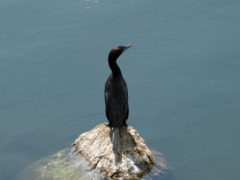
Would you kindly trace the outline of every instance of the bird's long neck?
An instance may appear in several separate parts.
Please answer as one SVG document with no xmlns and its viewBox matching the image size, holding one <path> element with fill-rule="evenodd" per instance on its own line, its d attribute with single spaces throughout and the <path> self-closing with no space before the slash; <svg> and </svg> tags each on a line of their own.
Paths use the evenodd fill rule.
<svg viewBox="0 0 240 180">
<path fill-rule="evenodd" d="M 121 75 L 121 71 L 119 67 L 116 62 L 116 59 L 113 59 L 109 58 L 108 60 L 109 66 L 112 71 L 113 76 L 117 76 Z"/>
</svg>

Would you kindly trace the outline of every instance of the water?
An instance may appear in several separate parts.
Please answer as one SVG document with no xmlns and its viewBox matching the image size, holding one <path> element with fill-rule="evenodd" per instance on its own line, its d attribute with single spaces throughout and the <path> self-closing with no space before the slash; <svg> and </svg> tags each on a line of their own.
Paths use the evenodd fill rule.
<svg viewBox="0 0 240 180">
<path fill-rule="evenodd" d="M 240 133 L 239 111 L 240 101 L 240 55 L 239 51 L 240 43 L 240 2 L 236 0 L 225 1 L 221 0 L 185 0 L 181 1 L 171 0 L 132 1 L 72 0 L 67 1 L 59 0 L 46 1 L 20 0 L 1 0 L 0 5 L 0 147 L 0 180 L 12 179 L 29 164 L 59 151 L 69 146 L 78 135 L 93 128 L 98 124 L 106 120 L 104 109 L 104 96 L 103 91 L 105 82 L 110 72 L 107 62 L 107 58 L 109 50 L 118 45 L 134 44 L 134 46 L 123 54 L 118 61 L 128 85 L 129 93 L 130 114 L 128 123 L 135 127 L 144 138 L 149 146 L 163 153 L 176 178 L 180 180 L 193 179 L 198 180 L 236 180 L 240 178 L 240 145 L 239 141 Z"/>
</svg>

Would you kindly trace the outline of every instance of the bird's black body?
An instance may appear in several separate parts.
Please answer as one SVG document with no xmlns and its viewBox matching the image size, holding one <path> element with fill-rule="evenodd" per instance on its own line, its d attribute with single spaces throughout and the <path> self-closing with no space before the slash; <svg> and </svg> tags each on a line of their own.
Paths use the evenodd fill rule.
<svg viewBox="0 0 240 180">
<path fill-rule="evenodd" d="M 113 150 L 118 153 L 120 153 L 120 131 L 122 126 L 126 125 L 126 121 L 128 117 L 129 112 L 128 99 L 128 92 L 127 85 L 122 75 L 121 71 L 116 62 L 118 57 L 128 48 L 132 46 L 133 45 L 128 45 L 130 46 L 120 46 L 115 48 L 111 50 L 108 59 L 109 65 L 112 71 L 112 73 L 107 80 L 105 86 L 105 103 L 106 115 L 109 122 L 109 126 L 115 127 L 114 128 L 112 140 L 113 144 Z"/>
<path fill-rule="evenodd" d="M 106 115 L 109 121 L 109 125 L 113 127 L 117 127 L 119 128 L 124 125 L 126 125 L 126 121 L 128 117 L 129 110 L 128 105 L 128 92 L 126 83 L 122 76 L 113 76 L 113 74 L 111 74 L 108 79 L 105 86 L 105 93 L 106 111 Z"/>
</svg>

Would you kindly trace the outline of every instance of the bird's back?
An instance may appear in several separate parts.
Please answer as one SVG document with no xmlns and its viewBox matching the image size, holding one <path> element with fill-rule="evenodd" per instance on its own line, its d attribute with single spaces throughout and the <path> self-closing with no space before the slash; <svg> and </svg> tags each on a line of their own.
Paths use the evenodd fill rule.
<svg viewBox="0 0 240 180">
<path fill-rule="evenodd" d="M 110 123 L 113 127 L 121 127 L 123 123 L 128 117 L 128 92 L 126 83 L 122 76 L 118 76 L 116 77 L 112 75 L 110 75 L 105 85 L 105 95 L 106 113 L 107 117 Z"/>
</svg>

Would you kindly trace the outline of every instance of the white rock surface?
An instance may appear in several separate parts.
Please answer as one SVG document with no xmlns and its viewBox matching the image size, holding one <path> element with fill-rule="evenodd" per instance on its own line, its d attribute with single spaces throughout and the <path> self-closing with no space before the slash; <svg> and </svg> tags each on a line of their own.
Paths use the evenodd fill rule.
<svg viewBox="0 0 240 180">
<path fill-rule="evenodd" d="M 76 152 L 80 154 L 84 158 L 91 168 L 96 170 L 108 179 L 117 179 L 132 180 L 139 179 L 151 171 L 155 160 L 151 152 L 143 139 L 133 127 L 129 126 L 122 127 L 121 131 L 120 146 L 121 150 L 121 154 L 117 155 L 113 152 L 111 138 L 113 129 L 103 124 L 100 124 L 88 132 L 82 134 L 75 140 L 74 144 L 74 148 Z"/>
</svg>

